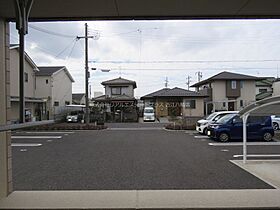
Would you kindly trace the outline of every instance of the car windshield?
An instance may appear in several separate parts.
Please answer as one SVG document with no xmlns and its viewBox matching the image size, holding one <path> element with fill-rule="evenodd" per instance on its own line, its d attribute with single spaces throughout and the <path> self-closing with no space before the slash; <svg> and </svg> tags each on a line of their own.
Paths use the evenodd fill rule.
<svg viewBox="0 0 280 210">
<path fill-rule="evenodd" d="M 144 113 L 154 113 L 154 110 L 152 109 L 146 109 L 145 108 Z"/>
<path fill-rule="evenodd" d="M 211 114 L 205 118 L 207 119 L 205 120 L 211 120 L 213 118 L 217 115 L 217 113 L 213 113 Z"/>
<path fill-rule="evenodd" d="M 235 116 L 237 116 L 237 114 L 228 114 L 224 116 L 223 117 L 216 121 L 216 123 L 221 124 L 227 123 L 227 122 Z"/>
</svg>

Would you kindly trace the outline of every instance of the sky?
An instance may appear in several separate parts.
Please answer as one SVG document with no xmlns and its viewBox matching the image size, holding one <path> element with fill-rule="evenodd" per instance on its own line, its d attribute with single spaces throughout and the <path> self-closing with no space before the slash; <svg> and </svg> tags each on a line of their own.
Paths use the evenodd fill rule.
<svg viewBox="0 0 280 210">
<path fill-rule="evenodd" d="M 165 87 L 166 79 L 169 88 L 178 87 L 187 89 L 187 77 L 190 76 L 190 85 L 198 81 L 198 72 L 202 72 L 202 80 L 221 72 L 226 71 L 240 73 L 256 76 L 271 76 L 278 77 L 280 65 L 280 20 L 172 20 L 168 21 L 103 21 L 49 22 L 35 22 L 29 23 L 29 30 L 26 36 L 26 52 L 38 66 L 66 66 L 74 79 L 73 88 L 73 93 L 79 93 L 84 92 L 85 58 L 85 39 L 75 39 L 85 34 L 85 22 L 89 27 L 89 35 L 94 37 L 89 40 L 89 67 L 98 69 L 90 72 L 91 76 L 89 80 L 92 94 L 96 91 L 105 92 L 101 82 L 119 77 L 136 81 L 137 85 L 134 93 L 137 98 Z M 11 35 L 10 40 L 12 44 L 18 43 L 18 34 L 14 23 L 10 23 Z M 103 72 L 99 69 L 110 69 L 110 72 Z"/>
</svg>

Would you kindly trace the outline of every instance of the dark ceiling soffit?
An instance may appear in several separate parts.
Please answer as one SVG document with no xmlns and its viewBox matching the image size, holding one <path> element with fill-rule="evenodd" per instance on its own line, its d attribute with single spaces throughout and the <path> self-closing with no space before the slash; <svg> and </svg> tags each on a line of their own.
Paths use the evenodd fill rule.
<svg viewBox="0 0 280 210">
<path fill-rule="evenodd" d="M 137 16 L 133 17 L 129 16 L 117 16 L 119 17 L 113 16 L 91 17 L 54 17 L 50 18 L 38 17 L 34 18 L 30 17 L 28 22 L 37 22 L 58 21 L 85 21 L 89 20 L 104 21 L 117 21 L 124 20 L 122 21 L 139 20 L 221 20 L 234 19 L 238 20 L 255 19 L 280 19 L 280 14 L 278 15 L 241 15 L 235 16 L 237 15 L 233 15 L 225 16 L 227 15 L 217 16 L 165 16 Z M 6 18 L 7 21 L 15 22 L 15 18 Z"/>
</svg>

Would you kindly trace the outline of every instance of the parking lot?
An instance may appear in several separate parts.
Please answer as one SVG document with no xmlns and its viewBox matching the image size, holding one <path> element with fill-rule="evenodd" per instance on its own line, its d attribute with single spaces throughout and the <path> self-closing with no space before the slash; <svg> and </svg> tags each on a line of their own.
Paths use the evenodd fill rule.
<svg viewBox="0 0 280 210">
<path fill-rule="evenodd" d="M 230 162 L 230 160 L 242 159 L 242 142 L 221 143 L 211 140 L 192 131 L 168 131 L 157 125 L 153 127 L 151 124 L 133 125 L 126 124 L 122 126 L 114 125 L 105 130 L 100 131 L 34 132 L 16 132 L 12 134 L 13 157 L 13 181 L 15 190 L 137 190 L 184 189 L 272 189 L 273 187 Z M 248 153 L 255 155 L 267 155 L 258 158 L 265 159 L 279 159 L 280 142 L 276 141 L 271 142 L 249 141 Z"/>
</svg>

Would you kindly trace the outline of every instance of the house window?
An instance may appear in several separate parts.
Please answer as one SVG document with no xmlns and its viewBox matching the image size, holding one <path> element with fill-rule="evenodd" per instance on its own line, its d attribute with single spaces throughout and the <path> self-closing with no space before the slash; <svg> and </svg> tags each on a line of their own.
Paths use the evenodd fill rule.
<svg viewBox="0 0 280 210">
<path fill-rule="evenodd" d="M 55 101 L 54 104 L 54 106 L 59 106 L 59 102 L 57 101 Z"/>
<path fill-rule="evenodd" d="M 226 107 L 226 102 L 223 102 L 223 107 Z"/>
<path fill-rule="evenodd" d="M 260 90 L 259 88 L 259 93 L 263 93 L 267 92 L 267 89 L 265 88 L 261 88 Z"/>
<path fill-rule="evenodd" d="M 65 101 L 65 105 L 70 105 L 70 102 L 69 101 Z"/>
<path fill-rule="evenodd" d="M 185 108 L 194 109 L 196 108 L 196 101 L 194 100 L 185 100 Z"/>
<path fill-rule="evenodd" d="M 240 107 L 243 107 L 243 100 L 240 100 Z"/>
<path fill-rule="evenodd" d="M 121 95 L 121 87 L 112 87 L 111 90 L 112 95 Z"/>
<path fill-rule="evenodd" d="M 47 78 L 46 80 L 46 84 L 50 83 L 49 82 Z"/>
<path fill-rule="evenodd" d="M 24 75 L 24 81 L 27 82 L 28 82 L 28 73 L 25 72 Z"/>
<path fill-rule="evenodd" d="M 236 89 L 237 88 L 237 84 L 236 80 L 232 80 L 231 83 L 231 87 L 232 89 Z"/>
</svg>

